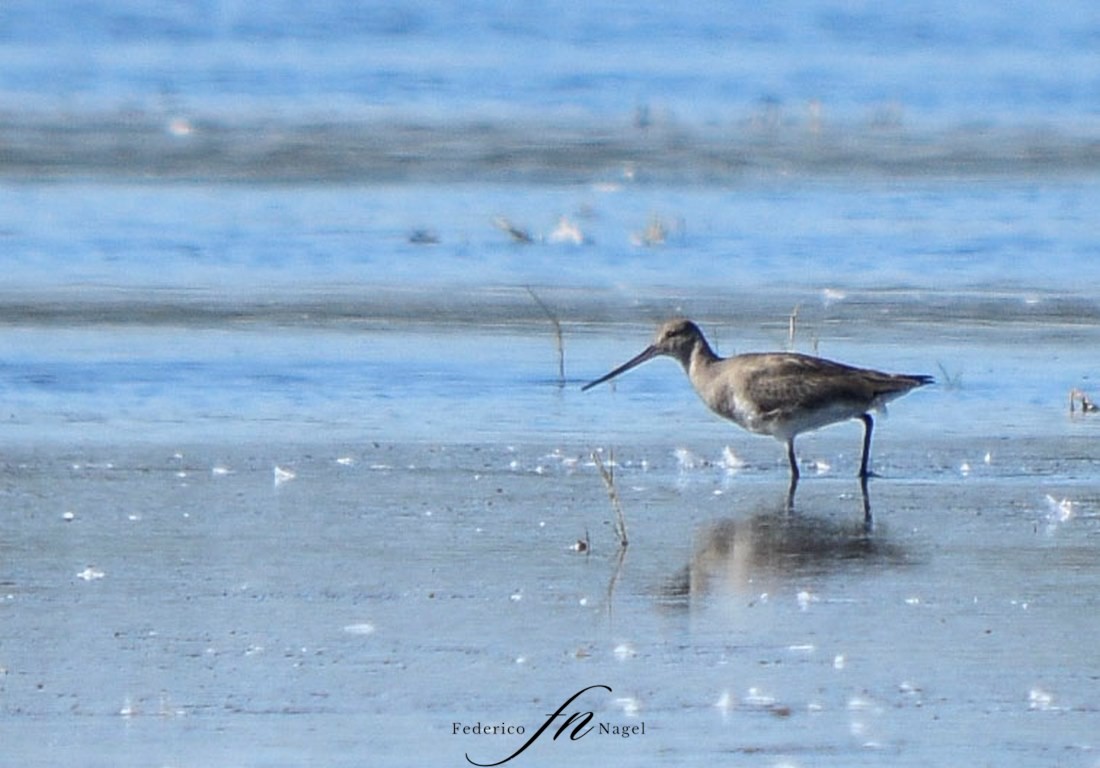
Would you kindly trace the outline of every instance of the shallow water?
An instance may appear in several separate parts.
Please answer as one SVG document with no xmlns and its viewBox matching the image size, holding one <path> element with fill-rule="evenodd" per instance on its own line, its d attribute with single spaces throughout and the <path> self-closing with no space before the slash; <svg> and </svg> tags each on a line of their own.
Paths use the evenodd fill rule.
<svg viewBox="0 0 1100 768">
<path fill-rule="evenodd" d="M 567 708 L 612 726 L 646 725 L 644 736 L 542 736 L 512 764 L 606 761 L 643 765 L 730 760 L 769 764 L 945 764 L 967 759 L 1095 765 L 1097 655 L 1090 649 L 1100 547 L 1095 414 L 1069 413 L 1070 388 L 1096 392 L 1089 350 L 1098 342 L 1091 217 L 1078 201 L 1096 193 L 1093 183 L 876 186 L 799 184 L 738 190 L 739 207 L 721 190 L 624 191 L 601 202 L 600 237 L 588 246 L 518 245 L 449 202 L 453 188 L 351 188 L 340 191 L 102 185 L 84 223 L 58 235 L 50 217 L 88 200 L 81 185 L 9 187 L 6 194 L 34 215 L 9 221 L 10 277 L 0 306 L 3 392 L 0 665 L 5 749 L 28 765 L 379 764 L 495 762 L 519 747 L 519 739 L 455 733 L 455 723 L 524 726 L 528 737 L 569 696 L 595 684 Z M 938 385 L 908 395 L 877 420 L 868 530 L 856 479 L 860 426 L 840 425 L 798 440 L 805 476 L 788 515 L 783 448 L 707 415 L 674 363 L 655 361 L 610 386 L 581 394 L 579 385 L 642 349 L 656 319 L 677 311 L 697 316 L 721 353 L 787 347 L 796 306 L 794 347 L 855 363 L 938 376 Z M 629 244 L 627 226 L 663 195 L 714 223 L 655 249 Z M 587 197 L 575 188 L 462 189 L 487 215 L 505 203 L 534 210 Z M 395 213 L 408 198 L 425 202 L 442 232 L 470 231 L 457 245 L 411 246 Z M 613 463 L 631 544 L 620 554 L 608 497 L 590 454 Z M 527 287 L 562 321 L 565 385 L 559 379 L 554 327 Z M 376 218 L 356 224 L 348 195 L 374 203 Z M 950 250 L 961 228 L 1002 233 Z M 715 259 L 732 237 L 743 240 L 747 261 Z M 802 223 L 774 232 L 751 212 Z M 155 229 L 127 212 L 152 200 Z M 904 228 L 903 254 L 885 258 Z M 325 210 L 346 232 L 313 217 Z"/>
<path fill-rule="evenodd" d="M 682 469 L 662 454 L 618 451 L 620 487 L 632 542 L 624 557 L 617 555 L 604 491 L 580 444 L 530 444 L 504 447 L 388 445 L 342 451 L 290 444 L 138 453 L 115 448 L 86 456 L 9 456 L 5 527 L 5 676 L 6 747 L 42 765 L 92 756 L 85 764 L 290 764 L 317 757 L 334 764 L 404 764 L 415 755 L 458 765 L 463 754 L 503 758 L 508 741 L 454 736 L 453 721 L 537 725 L 559 700 L 590 684 L 614 689 L 583 701 L 603 721 L 647 725 L 645 737 L 539 743 L 522 758 L 531 765 L 613 758 L 638 765 L 741 756 L 813 764 L 945 763 L 966 755 L 1091 764 L 1097 700 L 1090 617 L 1096 606 L 1097 489 L 1094 483 L 971 476 L 923 481 L 902 475 L 872 482 L 873 533 L 864 532 L 854 479 L 827 477 L 804 480 L 793 517 L 784 513 L 781 467 L 729 478 L 721 467 Z M 950 461 L 950 448 L 916 442 L 926 460 Z M 1067 520 L 1044 494 L 1056 488 L 1073 500 Z M 1033 457 L 1005 448 L 996 462 L 1022 463 Z M 273 465 L 297 473 L 276 486 Z M 581 537 L 592 542 L 589 555 L 571 551 Z"/>
<path fill-rule="evenodd" d="M 563 714 L 510 765 L 1098 765 L 1096 616 L 1100 589 L 1099 413 L 1069 412 L 1071 388 L 1098 398 L 1092 351 L 1100 343 L 1096 14 L 1093 3 L 858 7 L 817 0 L 776 8 L 562 3 L 362 6 L 339 3 L 10 3 L 0 10 L 0 642 L 0 738 L 6 759 L 28 766 L 464 765 L 503 761 L 560 708 Z M 855 422 L 798 438 L 804 476 L 789 510 L 784 449 L 708 415 L 672 362 L 659 360 L 587 394 L 578 387 L 642 350 L 658 321 L 677 313 L 696 318 L 721 353 L 786 348 L 938 379 L 876 417 L 869 522 L 855 477 L 861 430 Z M 612 467 L 630 543 L 623 551 L 593 451 Z M 526 732 L 486 736 L 462 731 L 479 723 Z"/>
<path fill-rule="evenodd" d="M 840 357 L 905 370 L 931 370 L 942 359 L 950 379 L 907 396 L 877 423 L 868 530 L 855 474 L 859 425 L 834 426 L 798 441 L 806 473 L 788 514 L 782 446 L 738 431 L 705 413 L 672 362 L 654 362 L 609 388 L 584 393 L 556 382 L 553 337 L 540 323 L 372 328 L 343 322 L 178 328 L 147 324 L 4 330 L 30 360 L 6 365 L 0 658 L 5 748 L 29 765 L 296 764 L 313 759 L 336 765 L 493 762 L 519 748 L 521 738 L 455 734 L 453 724 L 524 725 L 528 738 L 567 697 L 596 684 L 567 708 L 616 727 L 645 724 L 645 735 L 552 739 L 556 723 L 512 764 L 614 761 L 639 765 L 728 760 L 767 764 L 946 764 L 961 759 L 1094 765 L 1097 661 L 1090 636 L 1099 593 L 1100 500 L 1093 414 L 1068 413 L 1068 386 L 1089 381 L 1077 351 L 1096 343 L 1093 326 L 1004 318 L 1023 343 L 1004 343 L 1002 324 L 874 323 L 852 310 L 861 333 L 819 343 Z M 565 336 L 569 370 L 595 375 L 646 343 L 649 326 L 586 324 Z M 613 465 L 631 544 L 620 553 L 607 493 L 590 456 L 596 449 Z M 1033 369 L 1037 338 L 1059 375 Z M 939 340 L 928 346 L 895 345 L 919 334 Z"/>
</svg>

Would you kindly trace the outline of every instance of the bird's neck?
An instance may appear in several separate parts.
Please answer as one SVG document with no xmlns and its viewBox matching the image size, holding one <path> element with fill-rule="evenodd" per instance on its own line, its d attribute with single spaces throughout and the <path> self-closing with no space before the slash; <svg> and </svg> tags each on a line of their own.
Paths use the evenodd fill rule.
<svg viewBox="0 0 1100 768">
<path fill-rule="evenodd" d="M 680 357 L 680 361 L 685 370 L 690 376 L 693 370 L 699 370 L 707 367 L 719 359 L 704 338 L 698 337 L 689 349 L 685 350 Z"/>
</svg>

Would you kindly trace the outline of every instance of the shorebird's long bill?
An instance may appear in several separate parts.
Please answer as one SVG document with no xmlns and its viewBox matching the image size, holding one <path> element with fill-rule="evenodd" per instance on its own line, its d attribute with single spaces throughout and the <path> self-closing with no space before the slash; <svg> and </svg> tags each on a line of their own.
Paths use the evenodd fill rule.
<svg viewBox="0 0 1100 768">
<path fill-rule="evenodd" d="M 650 346 L 641 353 L 627 362 L 603 376 L 584 385 L 581 389 L 584 391 L 610 380 L 623 373 L 661 354 L 660 350 L 654 346 Z"/>
</svg>

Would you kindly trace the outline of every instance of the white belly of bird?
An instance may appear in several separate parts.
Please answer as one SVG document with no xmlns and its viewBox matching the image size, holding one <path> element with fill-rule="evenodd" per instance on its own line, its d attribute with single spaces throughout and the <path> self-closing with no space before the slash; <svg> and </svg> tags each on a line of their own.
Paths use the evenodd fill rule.
<svg viewBox="0 0 1100 768">
<path fill-rule="evenodd" d="M 856 405 L 841 403 L 837 403 L 813 410 L 796 414 L 791 418 L 786 420 L 780 430 L 785 433 L 782 439 L 804 432 L 815 430 L 828 425 L 857 418 L 866 412 L 865 408 Z"/>
<path fill-rule="evenodd" d="M 796 411 L 780 417 L 775 414 L 753 414 L 744 422 L 737 422 L 754 433 L 769 435 L 784 443 L 798 434 L 816 430 L 829 425 L 857 418 L 866 411 L 862 407 L 849 403 L 835 403 L 811 410 Z"/>
</svg>

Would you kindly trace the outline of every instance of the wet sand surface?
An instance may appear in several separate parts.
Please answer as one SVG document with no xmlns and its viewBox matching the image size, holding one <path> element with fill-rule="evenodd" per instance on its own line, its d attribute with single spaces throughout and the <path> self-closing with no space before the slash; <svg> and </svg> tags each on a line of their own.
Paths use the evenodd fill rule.
<svg viewBox="0 0 1100 768">
<path fill-rule="evenodd" d="M 1067 389 L 1029 367 L 1029 354 L 977 326 L 916 351 L 882 343 L 901 332 L 889 327 L 847 343 L 836 356 L 916 372 L 941 359 L 948 379 L 896 402 L 876 430 L 869 498 L 874 524 L 866 527 L 857 480 L 860 424 L 840 425 L 799 439 L 804 476 L 789 512 L 783 446 L 742 432 L 708 415 L 672 362 L 652 363 L 611 388 L 585 393 L 555 382 L 553 345 L 544 327 L 462 329 L 463 345 L 447 330 L 365 332 L 362 356 L 383 360 L 395 348 L 414 372 L 445 340 L 452 379 L 350 393 L 363 360 L 331 361 L 347 351 L 344 332 L 310 332 L 308 345 L 282 331 L 281 367 L 244 379 L 215 359 L 183 376 L 169 364 L 144 369 L 153 408 L 164 411 L 160 388 L 212 413 L 156 423 L 133 400 L 111 404 L 118 382 L 72 394 L 76 410 L 29 439 L 47 419 L 25 413 L 58 410 L 48 390 L 11 417 L 2 453 L 0 563 L 0 731 L 6 751 L 23 765 L 378 765 L 495 763 L 513 753 L 570 696 L 587 689 L 513 764 L 544 765 L 613 761 L 617 764 L 925 765 L 955 762 L 1096 765 L 1099 664 L 1093 637 L 1100 584 L 1100 491 L 1095 414 L 1068 413 Z M 565 336 L 571 367 L 599 374 L 649 339 L 648 325 L 586 327 Z M 1051 358 L 1070 361 L 1094 331 L 1052 324 L 1037 329 Z M 552 737 L 573 711 L 613 727 L 645 726 L 645 733 Z M 608 496 L 591 452 L 613 467 L 630 543 L 620 550 Z M 256 368 L 270 337 L 253 329 L 234 338 Z M 480 377 L 491 341 L 512 350 L 509 362 Z M 525 736 L 462 733 L 477 724 L 525 727 Z M 253 389 L 266 405 L 233 413 L 234 399 Z M 1087 360 L 1061 371 L 1066 381 L 1087 380 Z"/>
</svg>

